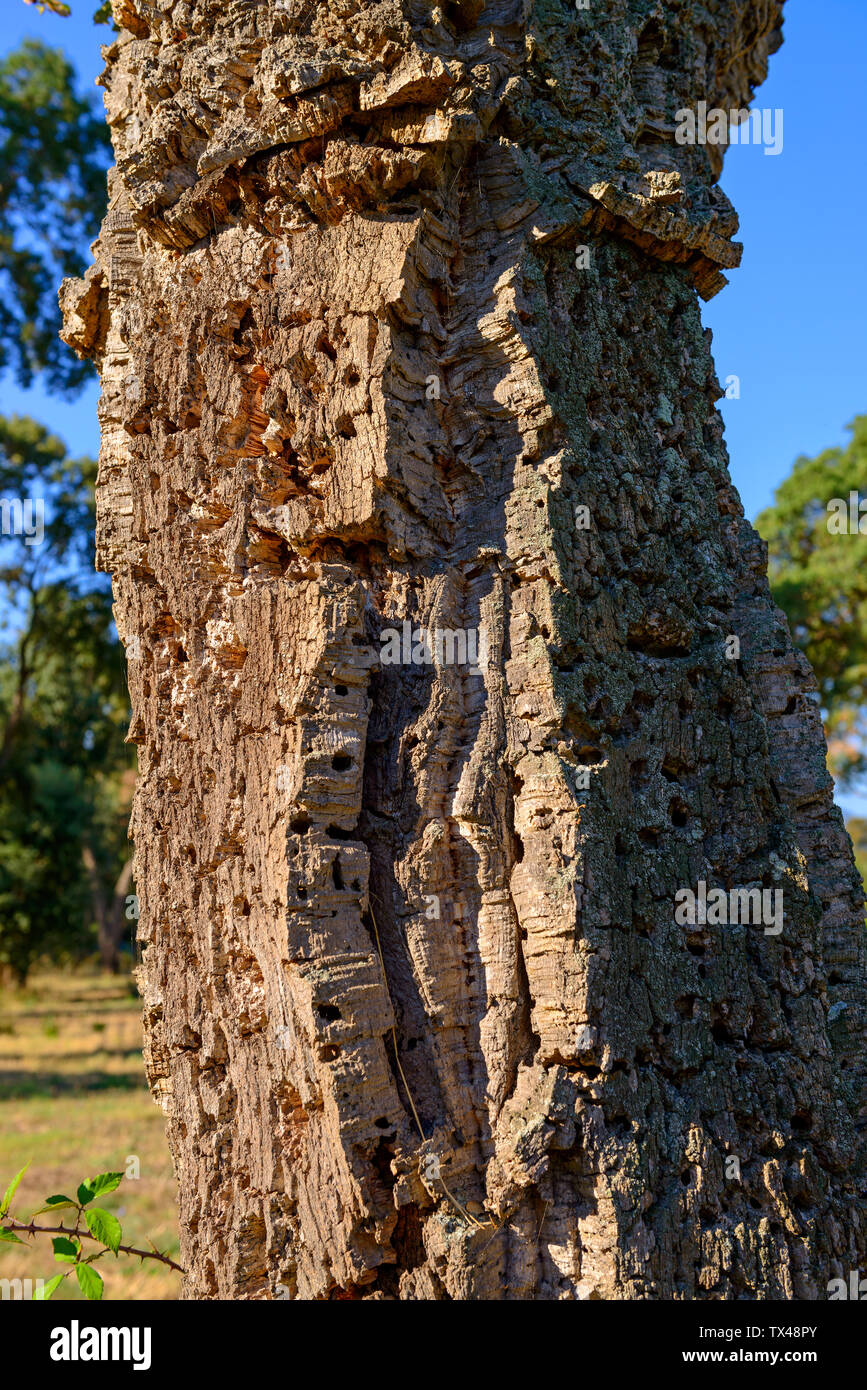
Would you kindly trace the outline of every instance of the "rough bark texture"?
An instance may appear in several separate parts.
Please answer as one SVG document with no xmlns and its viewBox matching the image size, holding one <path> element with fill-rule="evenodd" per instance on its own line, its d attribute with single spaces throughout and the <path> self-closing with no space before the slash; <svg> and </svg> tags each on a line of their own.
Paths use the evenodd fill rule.
<svg viewBox="0 0 867 1390">
<path fill-rule="evenodd" d="M 432 7 L 421 0 L 113 0 L 121 32 L 107 52 L 107 104 L 117 152 L 109 212 L 87 280 L 65 285 L 66 336 L 103 374 L 98 562 L 114 575 L 118 627 L 128 646 L 139 781 L 134 816 L 148 1078 L 165 1112 L 178 1176 L 187 1297 L 330 1299 L 825 1298 L 827 1282 L 867 1259 L 861 1138 L 865 1013 L 862 893 L 826 768 L 814 680 L 768 594 L 764 551 L 729 480 L 713 363 L 697 300 L 715 293 L 739 255 L 734 211 L 718 188 L 719 150 L 674 143 L 679 107 L 746 107 L 780 38 L 782 0 L 609 0 L 579 12 L 566 0 L 471 0 Z M 785 929 L 676 925 L 675 893 L 699 883 L 784 889 Z M 405 622 L 431 629 L 487 630 L 489 662 L 383 665 L 381 633 Z"/>
</svg>

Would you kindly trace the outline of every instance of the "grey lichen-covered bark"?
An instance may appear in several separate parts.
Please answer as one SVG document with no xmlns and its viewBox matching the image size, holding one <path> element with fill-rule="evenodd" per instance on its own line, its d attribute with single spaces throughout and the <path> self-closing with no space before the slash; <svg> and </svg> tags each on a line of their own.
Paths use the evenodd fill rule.
<svg viewBox="0 0 867 1390">
<path fill-rule="evenodd" d="M 120 33 L 107 52 L 107 104 L 116 147 L 109 214 L 87 280 L 65 286 L 66 336 L 103 374 L 98 561 L 114 575 L 118 627 L 127 645 L 140 776 L 134 815 L 148 1073 L 176 1159 L 188 1297 L 329 1299 L 825 1298 L 828 1281 L 867 1259 L 861 1138 L 865 987 L 861 890 L 827 773 L 813 678 L 768 595 L 763 552 L 728 477 L 714 368 L 697 298 L 714 294 L 739 256 L 716 147 L 675 143 L 678 109 L 746 107 L 780 39 L 781 0 L 537 0 L 428 4 L 418 0 L 113 0 Z M 677 924 L 675 895 L 697 885 L 782 891 L 784 926 Z"/>
</svg>

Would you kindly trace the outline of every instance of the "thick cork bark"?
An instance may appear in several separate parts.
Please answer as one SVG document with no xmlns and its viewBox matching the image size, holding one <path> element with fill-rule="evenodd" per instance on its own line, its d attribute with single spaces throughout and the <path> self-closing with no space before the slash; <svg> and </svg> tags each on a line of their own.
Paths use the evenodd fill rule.
<svg viewBox="0 0 867 1390">
<path fill-rule="evenodd" d="M 828 774 L 814 679 L 768 594 L 764 551 L 729 480 L 710 344 L 699 310 L 739 259 L 734 211 L 718 187 L 721 149 L 675 141 L 679 109 L 747 107 L 780 38 L 782 0 L 607 0 L 581 12 L 565 0 L 475 0 L 432 7 L 421 0 L 113 0 L 120 33 L 107 52 L 107 104 L 116 150 L 110 209 L 87 280 L 65 284 L 66 337 L 102 374 L 98 563 L 113 574 L 118 628 L 127 647 L 139 778 L 133 821 L 148 1077 L 166 1116 L 178 1178 L 186 1297 L 264 1299 L 815 1299 L 867 1258 L 862 1144 L 865 1001 L 862 892 Z M 698 887 L 782 891 L 783 927 L 678 922 L 677 893 Z"/>
</svg>

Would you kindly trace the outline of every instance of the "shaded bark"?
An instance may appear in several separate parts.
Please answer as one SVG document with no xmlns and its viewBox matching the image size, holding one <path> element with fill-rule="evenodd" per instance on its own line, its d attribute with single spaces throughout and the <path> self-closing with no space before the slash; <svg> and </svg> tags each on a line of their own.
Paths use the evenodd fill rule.
<svg viewBox="0 0 867 1390">
<path fill-rule="evenodd" d="M 619 0 L 582 12 L 560 0 L 449 4 L 113 0 L 122 34 L 109 50 L 106 82 L 116 155 L 110 210 L 88 279 L 65 285 L 66 338 L 102 371 L 99 562 L 114 575 L 118 628 L 127 643 L 139 777 L 134 813 L 148 1079 L 166 1114 L 177 1174 L 188 1297 L 445 1299 L 816 1298 L 864 1257 L 863 1174 L 864 969 L 862 893 L 827 771 L 814 680 L 768 594 L 764 551 L 729 480 L 714 368 L 698 308 L 740 258 L 716 148 L 674 143 L 679 108 L 746 106 L 781 36 L 779 0 Z M 784 892 L 784 929 L 676 923 L 675 895 L 700 883 Z M 488 648 L 464 659 L 455 633 Z"/>
</svg>

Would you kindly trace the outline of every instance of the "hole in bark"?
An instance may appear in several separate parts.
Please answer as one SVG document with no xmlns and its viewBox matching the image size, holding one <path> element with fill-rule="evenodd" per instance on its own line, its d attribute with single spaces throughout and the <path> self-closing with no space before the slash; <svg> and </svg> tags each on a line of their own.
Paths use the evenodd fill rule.
<svg viewBox="0 0 867 1390">
<path fill-rule="evenodd" d="M 680 1018 L 685 1019 L 692 1019 L 693 1015 L 696 996 L 692 995 L 684 995 L 675 1000 L 675 1008 Z"/>
<path fill-rule="evenodd" d="M 650 828 L 639 829 L 639 838 L 640 842 L 650 848 L 654 848 L 658 847 L 659 835 L 657 830 Z"/>
<path fill-rule="evenodd" d="M 246 346 L 243 341 L 245 336 L 255 328 L 255 318 L 249 306 L 245 311 L 237 327 L 233 332 L 232 337 L 235 344 L 241 346 Z"/>
<path fill-rule="evenodd" d="M 335 693 L 339 696 L 344 696 L 348 694 L 348 687 L 341 684 L 339 684 L 334 686 Z"/>
<path fill-rule="evenodd" d="M 711 1031 L 714 1040 L 721 1043 L 730 1043 L 734 1040 L 732 1032 L 726 1023 L 721 1020 L 719 1020 L 713 1024 Z"/>
<path fill-rule="evenodd" d="M 300 834 L 306 834 L 310 828 L 311 822 L 307 816 L 300 816 L 293 819 L 290 823 L 290 829 L 294 832 Z"/>
<path fill-rule="evenodd" d="M 188 656 L 182 645 L 178 645 L 176 652 L 176 660 L 180 663 L 184 663 L 188 662 Z"/>
<path fill-rule="evenodd" d="M 339 1057 L 341 1050 L 339 1046 L 333 1045 L 328 1045 L 319 1050 L 319 1056 L 322 1061 L 332 1061 Z"/>
<path fill-rule="evenodd" d="M 688 811 L 682 801 L 675 800 L 670 803 L 669 814 L 672 824 L 678 828 L 682 828 L 686 826 L 688 822 Z"/>
<path fill-rule="evenodd" d="M 332 759 L 331 765 L 334 770 L 341 771 L 345 771 L 352 767 L 352 759 L 349 755 L 343 754 L 336 754 Z"/>
<path fill-rule="evenodd" d="M 444 16 L 449 24 L 458 32 L 467 32 L 475 27 L 477 21 L 485 7 L 485 0 L 447 0 L 443 6 Z"/>
<path fill-rule="evenodd" d="M 344 383 L 351 386 L 357 384 L 361 380 L 360 375 L 356 367 L 351 365 L 346 370 L 344 374 Z"/>
<path fill-rule="evenodd" d="M 585 766 L 592 766 L 599 765 L 606 761 L 606 754 L 598 748 L 585 744 L 575 750 L 575 755 L 580 763 Z"/>
<path fill-rule="evenodd" d="M 334 824 L 330 824 L 327 828 L 326 834 L 331 838 L 343 841 L 348 841 L 352 839 L 352 833 Z"/>
<path fill-rule="evenodd" d="M 332 865 L 332 876 L 334 887 L 338 890 L 343 890 L 345 886 L 340 863 L 339 855 L 336 855 Z"/>
<path fill-rule="evenodd" d="M 391 1169 L 391 1163 L 394 1156 L 394 1143 L 383 1136 L 377 1143 L 375 1150 L 371 1157 L 371 1161 L 379 1176 L 389 1190 L 393 1189 L 397 1180 Z"/>
<path fill-rule="evenodd" d="M 299 885 L 296 889 L 296 893 L 298 898 L 303 900 L 307 898 L 307 893 L 306 889 L 303 885 Z"/>
<path fill-rule="evenodd" d="M 658 633 L 650 633 L 644 630 L 633 630 L 627 641 L 627 649 L 632 652 L 639 653 L 652 658 L 677 658 L 689 655 L 690 647 L 672 638 L 664 638 Z"/>
<path fill-rule="evenodd" d="M 375 1126 L 381 1129 L 387 1129 L 392 1128 L 391 1122 L 387 1117 L 381 1116 L 374 1121 Z"/>
<path fill-rule="evenodd" d="M 337 360 L 337 351 L 325 333 L 322 333 L 318 339 L 316 345 L 316 349 L 321 352 L 333 362 Z"/>
<path fill-rule="evenodd" d="M 324 1021 L 328 1022 L 340 1020 L 342 1016 L 340 1008 L 332 1004 L 324 1003 L 315 1006 L 317 1015 Z"/>
<path fill-rule="evenodd" d="M 799 1132 L 806 1132 L 811 1129 L 813 1121 L 812 1112 L 805 1110 L 794 1113 L 792 1117 L 792 1125 L 795 1130 Z"/>
</svg>

